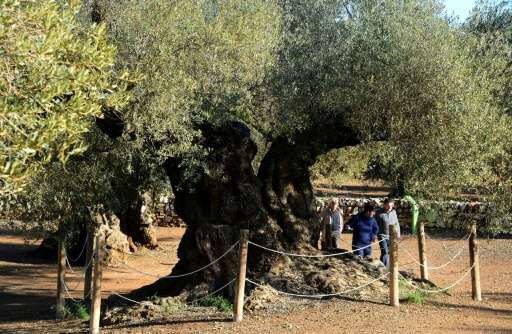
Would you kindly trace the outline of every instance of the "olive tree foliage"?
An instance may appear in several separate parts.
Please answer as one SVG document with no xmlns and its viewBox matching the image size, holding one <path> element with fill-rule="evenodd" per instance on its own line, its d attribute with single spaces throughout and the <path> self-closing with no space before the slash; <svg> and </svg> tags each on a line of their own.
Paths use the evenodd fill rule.
<svg viewBox="0 0 512 334">
<path fill-rule="evenodd" d="M 493 92 L 494 101 L 504 109 L 508 115 L 507 132 L 501 132 L 501 140 L 505 149 L 501 154 L 497 154 L 493 162 L 493 170 L 497 176 L 492 183 L 496 190 L 495 199 L 501 204 L 501 208 L 508 210 L 512 209 L 512 199 L 511 195 L 512 185 L 512 127 L 511 123 L 512 111 L 512 2 L 506 1 L 487 0 L 479 1 L 473 10 L 471 15 L 464 24 L 463 29 L 479 40 L 473 50 L 476 58 L 481 59 L 487 69 L 492 75 L 495 85 Z"/>
<path fill-rule="evenodd" d="M 145 80 L 134 89 L 138 101 L 123 114 L 126 136 L 131 136 L 139 149 L 161 162 L 170 157 L 201 156 L 202 133 L 209 125 L 235 119 L 243 120 L 270 142 L 282 136 L 293 141 L 295 136 L 312 127 L 321 127 L 335 120 L 353 128 L 363 141 L 386 139 L 390 145 L 383 154 L 394 166 L 390 181 L 402 184 L 410 192 L 429 193 L 478 182 L 492 175 L 488 162 L 503 148 L 499 134 L 506 122 L 502 116 L 503 107 L 496 104 L 492 96 L 498 85 L 486 65 L 492 63 L 496 69 L 504 65 L 488 56 L 476 57 L 473 51 L 479 40 L 452 26 L 442 14 L 442 3 L 438 1 L 350 1 L 332 0 L 224 1 L 202 0 L 177 2 L 128 0 L 118 1 L 90 1 L 83 12 L 97 11 L 109 27 L 111 38 L 119 49 L 118 66 L 146 74 Z"/>
<path fill-rule="evenodd" d="M 80 155 L 87 149 L 83 137 L 91 126 L 93 117 L 100 117 L 102 105 L 117 110 L 125 105 L 128 100 L 126 85 L 127 74 L 114 72 L 115 48 L 108 42 L 105 27 L 101 25 L 95 25 L 83 30 L 75 18 L 79 5 L 78 1 L 57 2 L 53 1 L 2 0 L 0 6 L 0 195 L 18 193 L 41 169 L 43 165 L 57 161 L 64 163 L 72 156 Z"/>
<path fill-rule="evenodd" d="M 466 35 L 442 17 L 442 3 L 435 1 L 409 1 L 405 2 L 387 1 L 362 1 L 351 6 L 351 13 L 345 21 L 351 32 L 345 42 L 348 46 L 350 57 L 345 70 L 350 76 L 349 84 L 343 87 L 334 87 L 333 95 L 339 94 L 339 98 L 330 100 L 349 104 L 352 112 L 350 120 L 369 139 L 385 138 L 389 145 L 385 151 L 379 152 L 392 166 L 389 180 L 396 185 L 402 185 L 407 192 L 422 193 L 423 195 L 445 193 L 449 189 L 480 182 L 491 174 L 490 163 L 495 154 L 503 149 L 499 130 L 504 128 L 503 110 L 493 101 L 492 92 L 496 84 L 484 61 L 474 56 L 472 49 L 478 40 Z"/>
<path fill-rule="evenodd" d="M 155 1 L 124 0 L 120 1 L 90 1 L 84 5 L 84 13 L 98 11 L 102 20 L 108 24 L 112 41 L 117 45 L 119 52 L 119 66 L 144 73 L 145 79 L 134 90 L 137 101 L 123 116 L 126 127 L 125 133 L 131 135 L 136 146 L 160 163 L 169 157 L 203 154 L 197 145 L 201 140 L 201 129 L 204 124 L 220 122 L 231 119 L 251 120 L 253 116 L 255 90 L 263 81 L 273 61 L 272 52 L 278 40 L 279 15 L 277 6 L 271 1 L 202 0 L 186 1 Z"/>
</svg>

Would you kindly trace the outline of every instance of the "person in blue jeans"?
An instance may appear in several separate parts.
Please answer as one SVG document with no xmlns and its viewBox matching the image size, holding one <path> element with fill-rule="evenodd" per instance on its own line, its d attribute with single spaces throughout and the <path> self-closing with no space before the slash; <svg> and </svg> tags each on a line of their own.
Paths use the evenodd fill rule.
<svg viewBox="0 0 512 334">
<path fill-rule="evenodd" d="M 354 250 L 354 254 L 359 256 L 370 257 L 372 256 L 372 249 L 371 245 L 377 236 L 379 229 L 379 227 L 375 218 L 375 206 L 370 203 L 366 203 L 363 212 L 359 213 L 351 218 L 349 223 L 353 230 L 352 249 Z"/>
<path fill-rule="evenodd" d="M 379 226 L 379 230 L 378 239 L 380 242 L 381 255 L 380 260 L 387 268 L 389 264 L 389 250 L 390 244 L 389 235 L 390 225 L 397 225 L 397 238 L 400 239 L 400 227 L 397 215 L 394 209 L 394 203 L 391 199 L 386 198 L 383 203 L 383 209 L 379 210 L 376 215 L 376 219 Z"/>
</svg>

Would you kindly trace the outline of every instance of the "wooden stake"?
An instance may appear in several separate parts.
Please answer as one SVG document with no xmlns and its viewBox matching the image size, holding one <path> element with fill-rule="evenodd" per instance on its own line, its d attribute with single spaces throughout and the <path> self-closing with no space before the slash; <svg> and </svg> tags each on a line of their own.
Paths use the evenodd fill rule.
<svg viewBox="0 0 512 334">
<path fill-rule="evenodd" d="M 478 301 L 482 301 L 481 292 L 480 278 L 479 263 L 478 244 L 477 237 L 477 229 L 474 223 L 471 228 L 471 232 L 469 240 L 470 258 L 470 266 L 472 267 L 471 271 L 472 289 L 472 299 Z"/>
<path fill-rule="evenodd" d="M 421 265 L 420 264 L 421 279 L 423 280 L 427 280 L 429 279 L 427 263 L 426 252 L 426 241 L 424 227 L 424 222 L 420 222 L 419 225 L 417 237 L 418 239 L 418 243 L 419 257 Z"/>
<path fill-rule="evenodd" d="M 94 265 L 93 287 L 91 299 L 90 334 L 99 334 L 100 313 L 101 309 L 101 290 L 102 270 L 104 239 L 100 232 L 96 238 Z"/>
<path fill-rule="evenodd" d="M 65 301 L 65 293 L 64 288 L 66 265 L 65 240 L 59 240 L 58 247 L 58 262 L 57 285 L 57 289 L 56 312 L 56 319 L 64 319 Z"/>
<path fill-rule="evenodd" d="M 245 285 L 247 262 L 249 231 L 249 229 L 240 229 L 239 255 L 239 267 L 237 279 L 236 283 L 235 303 L 234 308 L 234 321 L 239 322 L 242 320 L 243 316 L 244 297 L 245 291 Z"/>
<path fill-rule="evenodd" d="M 397 225 L 390 225 L 390 272 L 389 285 L 390 301 L 390 305 L 397 307 L 399 306 L 399 288 L 398 279 L 399 275 L 398 268 L 398 254 L 397 231 Z"/>
<path fill-rule="evenodd" d="M 87 237 L 87 243 L 86 254 L 85 265 L 90 265 L 86 269 L 85 273 L 84 284 L 84 289 L 83 293 L 84 297 L 84 301 L 88 304 L 89 312 L 90 310 L 90 303 L 92 291 L 91 292 L 92 282 L 93 264 L 91 261 L 94 255 L 94 240 L 95 242 L 94 234 L 91 230 Z"/>
</svg>

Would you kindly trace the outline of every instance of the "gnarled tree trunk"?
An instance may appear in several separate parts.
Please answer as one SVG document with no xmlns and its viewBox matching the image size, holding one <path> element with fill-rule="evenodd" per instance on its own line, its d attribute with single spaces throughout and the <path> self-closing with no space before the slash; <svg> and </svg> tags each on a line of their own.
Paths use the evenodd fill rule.
<svg viewBox="0 0 512 334">
<path fill-rule="evenodd" d="M 258 148 L 248 127 L 237 121 L 218 128 L 211 128 L 204 131 L 211 152 L 208 158 L 208 172 L 201 172 L 193 182 L 183 184 L 183 176 L 179 161 L 167 161 L 165 168 L 174 188 L 176 210 L 188 226 L 178 249 L 179 261 L 170 274 L 177 275 L 190 272 L 207 265 L 220 256 L 239 239 L 239 228 L 249 228 L 250 240 L 270 248 L 314 252 L 313 244 L 319 227 L 313 204 L 314 197 L 308 168 L 314 163 L 317 156 L 332 148 L 359 144 L 357 137 L 349 128 L 341 126 L 331 129 L 324 127 L 298 135 L 295 140 L 278 139 L 274 141 L 259 166 L 259 170 L 256 174 L 251 164 Z M 237 276 L 237 252 L 235 251 L 207 269 L 188 277 L 175 279 L 161 279 L 152 284 L 134 291 L 131 295 L 139 298 L 152 295 L 169 296 L 192 293 L 196 295 L 218 288 Z M 249 249 L 248 276 L 254 278 L 278 276 L 283 267 L 290 266 L 283 257 L 252 246 Z M 314 283 L 319 268 L 300 261 L 292 265 L 304 271 L 304 280 L 310 285 L 318 285 L 318 290 L 331 291 L 336 288 L 324 283 Z M 331 266 L 331 262 L 317 261 L 318 265 Z M 228 298 L 232 291 L 226 289 L 225 293 Z"/>
</svg>

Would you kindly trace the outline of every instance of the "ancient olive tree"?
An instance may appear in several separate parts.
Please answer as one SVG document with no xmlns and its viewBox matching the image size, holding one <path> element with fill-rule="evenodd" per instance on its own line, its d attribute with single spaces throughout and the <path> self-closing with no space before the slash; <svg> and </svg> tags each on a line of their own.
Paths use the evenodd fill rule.
<svg viewBox="0 0 512 334">
<path fill-rule="evenodd" d="M 5 0 L 0 5 L 0 192 L 2 196 L 19 192 L 41 169 L 41 165 L 57 160 L 65 163 L 70 156 L 81 154 L 87 148 L 83 141 L 83 134 L 90 130 L 92 117 L 100 117 L 102 106 L 117 109 L 123 106 L 127 101 L 125 82 L 125 74 L 114 72 L 115 48 L 108 43 L 104 25 L 92 26 L 88 29 L 82 29 L 75 19 L 79 5 L 78 1 L 65 2 L 51 1 L 38 2 Z"/>
<path fill-rule="evenodd" d="M 491 103 L 490 80 L 466 47 L 471 40 L 441 17 L 442 6 L 435 1 L 339 1 L 335 0 L 221 1 L 89 1 L 83 8 L 92 21 L 106 21 L 119 51 L 118 66 L 146 74 L 143 82 L 134 88 L 135 103 L 115 118 L 122 128 L 103 126 L 104 131 L 130 138 L 148 162 L 164 166 L 176 196 L 176 209 L 188 226 L 178 250 L 179 261 L 171 273 L 178 274 L 191 271 L 211 262 L 237 241 L 239 228 L 249 228 L 251 240 L 271 248 L 313 252 L 317 229 L 309 171 L 317 156 L 333 148 L 349 146 L 372 140 L 386 140 L 393 144 L 396 158 L 409 173 L 407 179 L 419 186 L 433 184 L 435 180 L 452 180 L 463 166 L 466 174 L 478 173 L 485 156 L 470 162 L 496 142 L 491 130 L 491 123 L 500 118 L 500 111 Z M 342 268 L 344 261 L 288 261 L 255 248 L 249 248 L 249 276 L 284 280 L 294 270 L 297 286 L 316 291 L 335 291 L 350 285 L 350 268 L 365 266 L 355 262 L 336 280 L 327 281 L 318 274 L 318 266 Z M 207 291 L 235 277 L 235 254 L 231 254 L 214 266 L 187 279 L 161 280 L 136 292 L 142 295 L 175 295 L 199 286 Z M 374 272 L 366 268 L 367 275 L 374 276 Z"/>
</svg>

